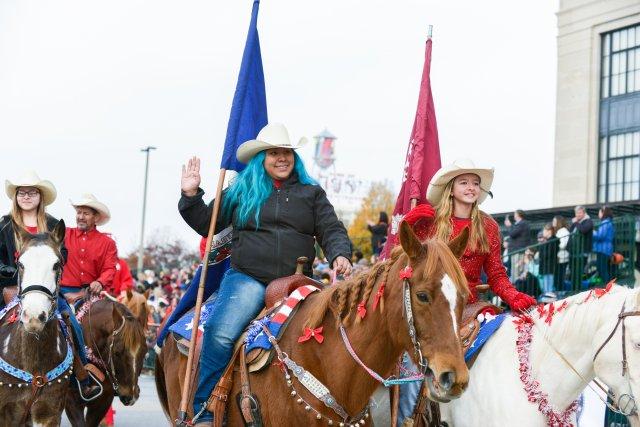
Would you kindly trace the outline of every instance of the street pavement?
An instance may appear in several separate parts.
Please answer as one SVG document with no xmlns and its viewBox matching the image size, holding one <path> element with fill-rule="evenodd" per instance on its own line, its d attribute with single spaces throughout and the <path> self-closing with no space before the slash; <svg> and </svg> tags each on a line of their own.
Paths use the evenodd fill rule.
<svg viewBox="0 0 640 427">
<path fill-rule="evenodd" d="M 133 406 L 127 407 L 121 404 L 117 398 L 114 402 L 115 416 L 115 427 L 136 427 L 143 426 L 147 427 L 166 426 L 170 426 L 162 410 L 157 397 L 153 375 L 142 375 L 139 380 L 139 384 L 141 390 L 139 399 Z M 372 411 L 376 426 L 386 426 L 390 425 L 389 418 L 389 403 L 387 389 L 380 388 L 374 395 L 374 407 Z M 71 427 L 71 425 L 63 414 L 62 427 Z"/>
</svg>

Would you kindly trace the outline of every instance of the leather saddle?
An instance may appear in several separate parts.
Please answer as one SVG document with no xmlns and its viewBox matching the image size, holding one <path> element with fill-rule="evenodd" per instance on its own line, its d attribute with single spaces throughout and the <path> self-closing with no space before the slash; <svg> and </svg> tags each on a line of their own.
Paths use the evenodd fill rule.
<svg viewBox="0 0 640 427">
<path fill-rule="evenodd" d="M 460 341 L 462 346 L 463 354 L 466 354 L 467 351 L 477 338 L 480 328 L 481 321 L 478 320 L 478 316 L 483 313 L 490 313 L 494 315 L 500 314 L 503 310 L 500 308 L 486 301 L 479 301 L 475 303 L 467 305 L 463 310 L 462 325 L 459 331 Z M 470 368 L 478 354 L 478 353 L 466 363 Z"/>
<path fill-rule="evenodd" d="M 68 304 L 76 310 L 76 304 L 83 300 L 86 296 L 87 295 L 85 289 L 82 289 L 76 292 L 64 293 L 64 297 Z"/>
</svg>

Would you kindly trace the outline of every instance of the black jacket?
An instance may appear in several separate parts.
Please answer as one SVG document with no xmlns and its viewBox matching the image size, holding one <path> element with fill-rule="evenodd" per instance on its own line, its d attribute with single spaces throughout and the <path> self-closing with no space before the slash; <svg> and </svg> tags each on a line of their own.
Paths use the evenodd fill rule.
<svg viewBox="0 0 640 427">
<path fill-rule="evenodd" d="M 4 270 L 8 267 L 15 270 L 16 266 L 16 257 L 17 251 L 12 219 L 10 215 L 5 215 L 0 220 L 0 271 Z M 7 277 L 0 276 L 0 288 L 17 285 L 17 273 Z M 52 231 L 58 223 L 57 219 L 50 215 L 46 214 L 47 227 L 48 231 Z M 67 251 L 63 242 L 61 253 L 65 261 L 67 257 Z"/>
<path fill-rule="evenodd" d="M 516 224 L 514 224 L 508 229 L 509 241 L 509 252 L 524 248 L 531 244 L 530 227 L 528 221 L 523 219 Z"/>
<path fill-rule="evenodd" d="M 543 275 L 555 274 L 557 265 L 557 255 L 559 248 L 559 241 L 554 235 L 546 242 L 542 244 L 539 248 L 539 274 Z"/>
<path fill-rule="evenodd" d="M 570 239 L 569 246 L 569 250 L 573 255 L 586 254 L 590 253 L 592 249 L 593 221 L 587 217 L 581 221 L 572 223 L 569 231 L 572 233 Z"/>
<path fill-rule="evenodd" d="M 368 224 L 368 230 L 372 233 L 371 240 L 372 250 L 377 254 L 380 252 L 386 241 L 388 226 L 385 222 L 381 222 L 372 226 Z"/>
<path fill-rule="evenodd" d="M 300 184 L 295 173 L 290 178 L 283 182 L 281 188 L 273 191 L 261 208 L 257 231 L 255 219 L 252 215 L 243 227 L 238 227 L 237 208 L 233 213 L 231 222 L 223 216 L 221 211 L 216 226 L 216 232 L 221 231 L 231 223 L 233 228 L 231 264 L 233 268 L 245 273 L 266 284 L 277 278 L 294 274 L 297 257 L 306 256 L 309 260 L 304 269 L 306 275 L 311 276 L 315 250 L 314 245 L 317 239 L 331 265 L 339 255 L 351 259 L 350 241 L 342 223 L 338 219 L 333 208 L 321 186 Z M 213 205 L 213 200 L 207 207 L 203 200 L 204 191 L 198 188 L 198 193 L 191 197 L 182 195 L 178 205 L 180 213 L 189 226 L 202 236 L 207 236 Z"/>
</svg>

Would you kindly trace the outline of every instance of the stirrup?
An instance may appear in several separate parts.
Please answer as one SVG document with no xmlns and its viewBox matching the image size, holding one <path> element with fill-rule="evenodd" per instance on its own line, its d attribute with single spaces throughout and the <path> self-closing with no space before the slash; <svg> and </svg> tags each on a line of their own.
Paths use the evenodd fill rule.
<svg viewBox="0 0 640 427">
<path fill-rule="evenodd" d="M 82 387 L 79 381 L 76 378 L 76 382 L 78 389 L 79 394 L 82 400 L 86 402 L 89 402 L 94 400 L 101 396 L 104 390 L 102 383 L 100 382 L 92 372 L 88 371 L 86 372 L 99 387 L 99 393 L 94 396 L 90 398 L 86 398 L 83 394 L 82 391 Z"/>
</svg>

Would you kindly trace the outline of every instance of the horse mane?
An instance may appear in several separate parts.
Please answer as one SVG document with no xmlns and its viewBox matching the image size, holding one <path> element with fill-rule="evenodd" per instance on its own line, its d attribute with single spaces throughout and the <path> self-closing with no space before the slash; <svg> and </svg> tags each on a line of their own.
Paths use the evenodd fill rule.
<svg viewBox="0 0 640 427">
<path fill-rule="evenodd" d="M 564 299 L 543 305 L 544 311 L 542 315 L 535 309 L 528 313 L 536 326 L 536 331 L 549 338 L 555 343 L 564 342 L 576 337 L 576 325 L 579 325 L 579 329 L 588 334 L 583 338 L 591 341 L 592 337 L 591 333 L 596 329 L 599 323 L 603 320 L 603 316 L 610 316 L 617 315 L 621 308 L 622 301 L 633 290 L 623 286 L 614 285 L 611 290 L 600 297 L 595 297 L 592 290 L 587 290 Z M 551 322 L 546 321 L 551 304 L 555 307 Z M 547 353 L 553 351 L 548 345 L 547 350 L 541 352 L 540 357 L 546 357 Z M 557 311 L 566 301 L 567 305 L 565 309 Z M 633 310 L 635 307 L 626 307 L 626 310 Z M 615 303 L 615 307 L 610 306 Z M 637 300 L 634 306 L 638 304 Z"/>
<path fill-rule="evenodd" d="M 370 297 L 374 287 L 381 279 L 387 286 L 394 283 L 402 283 L 396 279 L 388 281 L 388 274 L 391 267 L 397 262 L 402 261 L 406 263 L 408 258 L 401 246 L 397 246 L 391 251 L 390 258 L 375 264 L 372 268 L 338 284 L 328 287 L 321 291 L 314 301 L 306 323 L 307 327 L 316 328 L 322 323 L 328 311 L 331 311 L 336 321 L 336 328 L 342 323 L 351 324 L 354 320 L 358 323 L 361 319 L 355 315 L 358 304 L 363 302 L 368 310 Z M 447 244 L 437 239 L 430 239 L 422 243 L 427 253 L 424 276 L 428 277 L 436 274 L 440 271 L 445 271 L 452 279 L 459 293 L 466 298 L 469 293 L 466 279 L 458 261 L 448 248 Z M 380 303 L 380 311 L 384 310 L 384 296 Z"/>
<path fill-rule="evenodd" d="M 121 315 L 124 321 L 124 325 L 121 333 L 123 342 L 125 348 L 134 348 L 142 342 L 145 342 L 145 338 L 143 330 L 140 326 L 138 319 L 134 316 L 128 308 L 119 302 L 113 302 L 117 312 Z M 121 325 L 115 325 L 116 329 Z"/>
</svg>

